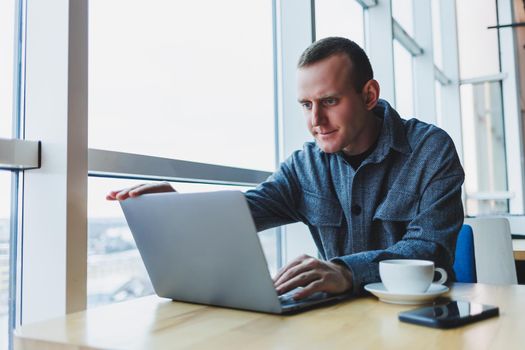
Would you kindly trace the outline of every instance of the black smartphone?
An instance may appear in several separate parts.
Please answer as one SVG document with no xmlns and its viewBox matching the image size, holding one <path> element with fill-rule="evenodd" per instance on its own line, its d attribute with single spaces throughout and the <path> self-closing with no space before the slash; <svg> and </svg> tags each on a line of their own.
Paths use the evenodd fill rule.
<svg viewBox="0 0 525 350">
<path fill-rule="evenodd" d="M 409 311 L 401 312 L 398 317 L 400 321 L 437 328 L 451 328 L 460 326 L 469 323 L 497 316 L 499 315 L 499 307 L 463 301 L 450 301 L 449 303 L 424 307 Z"/>
</svg>

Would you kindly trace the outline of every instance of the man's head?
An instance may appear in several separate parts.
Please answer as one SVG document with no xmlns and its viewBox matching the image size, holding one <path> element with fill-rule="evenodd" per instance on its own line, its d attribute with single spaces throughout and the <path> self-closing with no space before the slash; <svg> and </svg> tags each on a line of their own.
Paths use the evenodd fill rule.
<svg viewBox="0 0 525 350">
<path fill-rule="evenodd" d="M 309 130 L 322 150 L 328 153 L 343 151 L 348 154 L 356 154 L 366 151 L 374 142 L 378 134 L 378 121 L 371 112 L 377 103 L 379 96 L 379 85 L 373 78 L 373 72 L 368 58 L 362 49 L 352 41 L 344 38 L 331 37 L 315 42 L 303 52 L 298 63 L 298 96 L 306 117 Z"/>
<path fill-rule="evenodd" d="M 350 81 L 357 92 L 361 92 L 364 86 L 369 80 L 373 79 L 373 71 L 368 57 L 362 48 L 352 40 L 340 37 L 328 37 L 312 43 L 301 55 L 297 64 L 298 68 L 303 68 L 325 59 L 333 55 L 339 54 L 346 55 L 352 63 L 353 68 L 351 72 Z"/>
</svg>

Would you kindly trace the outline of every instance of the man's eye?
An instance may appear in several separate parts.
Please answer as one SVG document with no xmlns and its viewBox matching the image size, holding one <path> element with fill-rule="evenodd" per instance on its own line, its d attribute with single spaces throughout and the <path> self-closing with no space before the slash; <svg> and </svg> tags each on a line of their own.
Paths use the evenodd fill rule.
<svg viewBox="0 0 525 350">
<path fill-rule="evenodd" d="M 324 99 L 323 102 L 326 105 L 331 106 L 336 104 L 337 103 L 337 99 L 333 98 L 326 98 L 328 99 Z"/>
<path fill-rule="evenodd" d="M 302 102 L 301 104 L 304 109 L 309 109 L 307 110 L 311 109 L 312 105 L 310 102 Z"/>
</svg>

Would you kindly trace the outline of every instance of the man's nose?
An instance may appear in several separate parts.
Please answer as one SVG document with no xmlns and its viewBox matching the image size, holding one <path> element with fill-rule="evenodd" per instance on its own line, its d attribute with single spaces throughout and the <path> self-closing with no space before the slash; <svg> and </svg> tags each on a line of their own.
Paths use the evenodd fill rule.
<svg viewBox="0 0 525 350">
<path fill-rule="evenodd" d="M 320 106 L 316 104 L 313 104 L 311 112 L 312 124 L 312 126 L 319 126 L 323 124 L 325 119 L 323 113 L 322 108 L 318 107 Z"/>
</svg>

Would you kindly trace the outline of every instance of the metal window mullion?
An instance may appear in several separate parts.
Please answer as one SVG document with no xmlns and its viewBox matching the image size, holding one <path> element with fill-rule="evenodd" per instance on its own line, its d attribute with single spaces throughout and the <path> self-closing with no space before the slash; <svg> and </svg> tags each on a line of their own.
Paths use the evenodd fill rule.
<svg viewBox="0 0 525 350">
<path fill-rule="evenodd" d="M 24 95 L 25 63 L 25 52 L 26 32 L 25 28 L 26 24 L 26 1 L 22 0 L 16 0 L 16 7 L 15 24 L 16 38 L 14 41 L 14 50 L 15 56 L 13 74 L 13 96 L 12 125 L 12 137 L 19 139 L 24 138 L 23 129 L 24 109 L 25 105 L 24 101 L 25 93 Z"/>
<path fill-rule="evenodd" d="M 8 309 L 8 349 L 14 349 L 13 335 L 14 331 L 21 323 L 21 233 L 22 231 L 21 208 L 23 189 L 21 185 L 23 182 L 23 172 L 17 171 L 13 171 L 11 178 L 11 199 L 10 222 L 9 284 Z M 15 36 L 13 52 L 14 52 L 13 83 L 12 136 L 17 139 L 23 138 L 22 131 L 22 118 L 24 111 L 23 92 L 22 87 L 24 86 L 25 48 L 26 2 L 22 0 L 17 0 L 15 12 Z M 36 166 L 40 167 L 40 143 L 35 152 L 39 154 L 32 161 L 29 168 L 33 168 L 37 159 Z M 19 162 L 17 158 L 17 166 L 19 167 L 23 162 Z"/>
<path fill-rule="evenodd" d="M 438 44 L 441 48 L 442 57 L 442 68 L 441 72 L 448 78 L 449 83 L 441 86 L 441 110 L 442 114 L 439 119 L 441 127 L 447 131 L 454 143 L 460 159 L 463 160 L 463 147 L 462 134 L 461 111 L 459 83 L 460 79 L 459 72 L 459 61 L 457 31 L 456 4 L 456 0 L 440 0 L 439 4 L 440 8 L 440 21 L 441 39 Z"/>
<path fill-rule="evenodd" d="M 277 34 L 278 56 L 277 66 L 278 74 L 279 136 L 280 144 L 279 161 L 283 161 L 294 151 L 303 147 L 303 143 L 312 139 L 304 125 L 302 113 L 297 103 L 296 80 L 296 65 L 299 57 L 306 47 L 312 43 L 313 39 L 312 34 L 316 31 L 313 27 L 313 2 L 309 0 L 299 0 L 295 1 L 279 0 L 277 4 Z M 296 256 L 298 252 L 316 254 L 317 250 L 313 244 L 310 234 L 303 224 L 292 224 L 283 228 L 282 242 L 283 252 L 283 263 Z"/>
<path fill-rule="evenodd" d="M 133 178 L 149 180 L 158 180 L 205 183 L 254 186 L 266 180 L 271 174 L 270 172 L 224 166 L 142 155 L 111 151 L 94 149 L 89 149 L 88 166 L 89 175 L 93 176 L 112 177 Z"/>
<path fill-rule="evenodd" d="M 410 36 L 398 22 L 394 18 L 392 21 L 393 38 L 397 40 L 412 56 L 416 56 L 423 55 L 424 50 L 416 40 Z M 417 19 L 416 22 L 420 22 Z"/>
<path fill-rule="evenodd" d="M 434 67 L 434 76 L 437 81 L 442 85 L 448 85 L 452 83 L 452 82 L 439 67 L 435 66 Z"/>
<path fill-rule="evenodd" d="M 393 43 L 393 24 L 391 4 L 391 0 L 385 0 L 377 3 L 377 6 L 368 8 L 365 12 L 365 19 L 364 23 L 365 31 L 365 49 L 370 59 L 374 72 L 375 79 L 380 83 L 381 89 L 381 97 L 395 106 L 394 64 Z"/>
<path fill-rule="evenodd" d="M 421 46 L 421 51 L 423 54 L 413 56 L 413 62 L 414 108 L 417 118 L 429 123 L 436 124 L 437 120 L 436 113 L 435 78 L 433 48 L 432 23 L 432 17 L 431 0 L 416 0 L 412 1 L 413 7 L 415 42 Z"/>
<path fill-rule="evenodd" d="M 19 314 L 19 310 L 17 302 L 19 301 L 18 292 L 18 269 L 20 265 L 18 262 L 19 253 L 18 249 L 19 245 L 18 234 L 19 233 L 18 226 L 19 222 L 18 217 L 18 212 L 19 204 L 18 200 L 19 188 L 19 172 L 12 172 L 11 177 L 11 197 L 10 221 L 9 240 L 9 265 L 8 280 L 8 349 L 13 349 L 12 331 L 18 326 Z"/>
<path fill-rule="evenodd" d="M 377 6 L 378 2 L 378 0 L 356 0 L 365 10 L 372 7 Z"/>
<path fill-rule="evenodd" d="M 280 135 L 279 108 L 279 88 L 280 84 L 279 79 L 280 76 L 278 70 L 279 38 L 279 29 L 277 24 L 278 22 L 279 14 L 277 0 L 272 0 L 272 45 L 273 53 L 272 51 L 273 65 L 273 80 L 274 112 L 274 143 L 275 167 L 277 170 L 280 165 L 280 156 L 279 158 L 281 141 Z M 278 271 L 283 267 L 284 263 L 283 254 L 284 248 L 283 244 L 284 230 L 282 227 L 276 227 L 275 230 L 276 238 L 275 242 L 276 256 L 276 267 Z"/>
<path fill-rule="evenodd" d="M 511 199 L 516 195 L 512 192 L 508 191 L 499 191 L 483 192 L 479 191 L 481 192 L 471 192 L 466 194 L 467 199 L 471 199 L 480 201 L 483 200 L 500 200 Z"/>
<path fill-rule="evenodd" d="M 302 148 L 303 142 L 311 140 L 311 136 L 305 127 L 303 121 L 303 117 L 297 102 L 296 67 L 299 56 L 313 40 L 312 36 L 311 1 L 307 0 L 291 1 L 279 0 L 280 10 L 279 21 L 278 25 L 279 31 L 279 36 L 280 56 L 278 62 L 278 68 L 280 80 L 279 100 L 281 144 L 280 161 L 282 161 L 294 151 Z"/>
<path fill-rule="evenodd" d="M 500 74 L 496 74 L 487 76 L 481 76 L 473 78 L 465 79 L 460 80 L 460 85 L 469 84 L 476 84 L 492 82 L 502 81 L 508 77 L 508 74 L 504 73 L 498 73 Z"/>
<path fill-rule="evenodd" d="M 523 142 L 523 125 L 520 105 L 519 88 L 519 73 L 517 70 L 518 65 L 515 32 L 512 27 L 499 29 L 500 61 L 501 71 L 509 76 L 501 82 L 502 91 L 505 138 L 505 146 L 507 170 L 508 186 L 509 191 L 515 193 L 515 197 L 509 200 L 509 212 L 512 214 L 525 214 L 525 172 Z M 513 2 L 510 0 L 501 0 L 497 2 L 498 10 L 498 23 L 511 23 L 513 19 Z"/>
<path fill-rule="evenodd" d="M 33 1 L 27 2 L 27 23 L 25 93 L 25 137 L 42 141 L 42 165 L 40 169 L 28 171 L 24 174 L 23 227 L 21 268 L 21 323 L 24 324 L 63 315 L 67 313 L 86 309 L 87 259 L 87 168 L 88 164 L 87 141 L 87 48 L 88 42 L 87 29 L 88 1 L 76 1 L 50 0 L 45 2 Z"/>
</svg>

